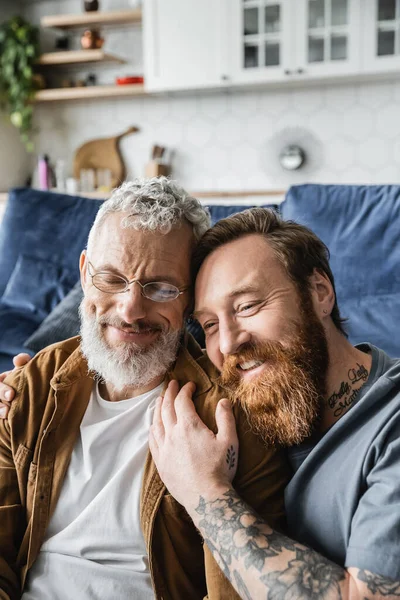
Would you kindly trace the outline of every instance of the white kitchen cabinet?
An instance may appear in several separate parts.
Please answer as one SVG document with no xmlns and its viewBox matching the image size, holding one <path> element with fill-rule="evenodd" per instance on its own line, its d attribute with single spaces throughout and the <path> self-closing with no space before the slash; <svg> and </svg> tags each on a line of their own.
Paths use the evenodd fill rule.
<svg viewBox="0 0 400 600">
<path fill-rule="evenodd" d="M 327 77 L 359 72 L 361 51 L 360 42 L 361 25 L 360 14 L 360 0 L 231 0 L 230 4 L 233 24 L 231 40 L 232 54 L 232 64 L 231 77 L 233 82 L 250 83 L 296 79 L 311 77 Z"/>
<path fill-rule="evenodd" d="M 369 72 L 398 72 L 400 67 L 400 0 L 365 0 L 365 10 L 364 17 L 365 21 L 364 34 L 364 71 Z"/>
<path fill-rule="evenodd" d="M 228 70 L 230 81 L 234 84 L 267 82 L 285 80 L 289 74 L 289 70 L 292 66 L 293 58 L 295 51 L 295 21 L 292 9 L 294 4 L 293 0 L 231 0 L 228 9 L 230 14 L 229 19 L 231 26 L 229 42 L 229 57 L 230 61 Z"/>
<path fill-rule="evenodd" d="M 360 5 L 366 0 L 200 0 L 144 0 L 144 11 L 143 15 L 146 87 L 147 91 L 155 91 L 253 84 L 328 77 L 360 73 L 361 67 L 361 32 L 362 28 Z"/>
<path fill-rule="evenodd" d="M 147 91 L 159 91 L 224 86 L 227 80 L 226 63 L 228 26 L 227 28 L 226 0 L 154 0 L 145 0 L 143 6 L 143 29 L 145 72 L 145 85 Z"/>
</svg>

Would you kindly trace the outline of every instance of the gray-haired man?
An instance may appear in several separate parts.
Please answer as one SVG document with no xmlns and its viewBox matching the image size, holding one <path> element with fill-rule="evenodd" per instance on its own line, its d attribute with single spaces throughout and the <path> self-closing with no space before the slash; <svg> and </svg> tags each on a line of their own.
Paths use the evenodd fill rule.
<svg viewBox="0 0 400 600">
<path fill-rule="evenodd" d="M 148 436 L 155 402 L 168 385 L 175 392 L 179 383 L 195 382 L 195 403 L 201 417 L 211 428 L 215 428 L 214 413 L 222 392 L 212 380 L 216 373 L 195 342 L 183 332 L 184 318 L 191 303 L 190 255 L 196 242 L 209 225 L 208 215 L 198 202 L 173 183 L 163 178 L 124 184 L 100 210 L 89 236 L 87 251 L 82 252 L 80 266 L 84 298 L 81 305 L 81 336 L 44 349 L 23 369 L 13 372 L 6 381 L 17 391 L 7 422 L 0 422 L 0 598 L 77 598 L 194 599 L 233 599 L 238 597 L 219 569 L 183 508 L 167 493 L 148 452 Z M 236 413 L 241 447 L 240 461 L 233 452 L 228 458 L 232 469 L 239 467 L 235 485 L 242 495 L 274 527 L 282 518 L 283 490 L 288 475 L 280 455 L 264 447 L 248 430 L 244 414 L 238 409 Z"/>
</svg>

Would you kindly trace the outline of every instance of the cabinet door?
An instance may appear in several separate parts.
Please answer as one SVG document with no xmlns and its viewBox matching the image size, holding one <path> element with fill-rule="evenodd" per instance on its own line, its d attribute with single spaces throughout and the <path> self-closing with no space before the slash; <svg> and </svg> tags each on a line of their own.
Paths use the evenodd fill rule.
<svg viewBox="0 0 400 600">
<path fill-rule="evenodd" d="M 143 8 L 143 32 L 145 71 L 145 83 L 147 91 L 176 90 L 225 85 L 226 81 L 225 57 L 226 39 L 226 0 L 155 0 L 145 0 Z"/>
<path fill-rule="evenodd" d="M 400 64 L 400 0 L 365 0 L 366 7 L 365 14 L 365 29 L 363 70 L 371 72 L 398 71 Z"/>
<path fill-rule="evenodd" d="M 297 17 L 296 34 L 296 48 L 293 67 L 300 75 L 321 77 L 345 74 L 358 74 L 361 69 L 361 3 L 365 0 L 295 0 Z"/>
<path fill-rule="evenodd" d="M 289 74 L 295 23 L 292 7 L 292 0 L 230 0 L 229 7 L 230 37 L 230 72 L 233 83 L 253 83 L 285 80 Z"/>
</svg>

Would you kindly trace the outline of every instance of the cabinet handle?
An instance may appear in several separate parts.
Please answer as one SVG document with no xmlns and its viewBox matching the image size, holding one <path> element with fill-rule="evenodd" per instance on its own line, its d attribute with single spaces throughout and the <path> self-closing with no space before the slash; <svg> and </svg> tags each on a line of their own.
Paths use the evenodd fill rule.
<svg viewBox="0 0 400 600">
<path fill-rule="evenodd" d="M 304 72 L 305 72 L 303 68 L 298 68 L 297 71 L 298 74 L 304 74 Z"/>
<path fill-rule="evenodd" d="M 285 69 L 284 72 L 285 75 L 291 75 L 292 73 L 292 71 L 288 69 Z"/>
<path fill-rule="evenodd" d="M 230 78 L 226 75 L 222 75 L 221 78 L 221 80 L 226 81 L 230 80 L 228 79 Z"/>
</svg>

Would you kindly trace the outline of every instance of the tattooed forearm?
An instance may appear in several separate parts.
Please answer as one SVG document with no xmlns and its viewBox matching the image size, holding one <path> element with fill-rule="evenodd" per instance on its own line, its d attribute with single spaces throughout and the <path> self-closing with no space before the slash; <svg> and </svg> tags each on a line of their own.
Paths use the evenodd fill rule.
<svg viewBox="0 0 400 600">
<path fill-rule="evenodd" d="M 342 598 L 340 584 L 346 577 L 346 571 L 314 551 L 274 531 L 254 513 L 254 511 L 231 490 L 225 493 L 215 501 L 206 501 L 201 497 L 196 512 L 199 517 L 196 521 L 201 533 L 215 558 L 242 598 L 264 598 L 272 600 L 291 598 L 298 600 L 334 600 Z"/>
<path fill-rule="evenodd" d="M 369 591 L 370 591 L 374 594 L 379 594 L 381 597 L 390 596 L 394 598 L 400 598 L 400 583 L 391 579 L 363 570 L 359 570 L 357 576 L 359 580 L 365 583 Z"/>
</svg>

